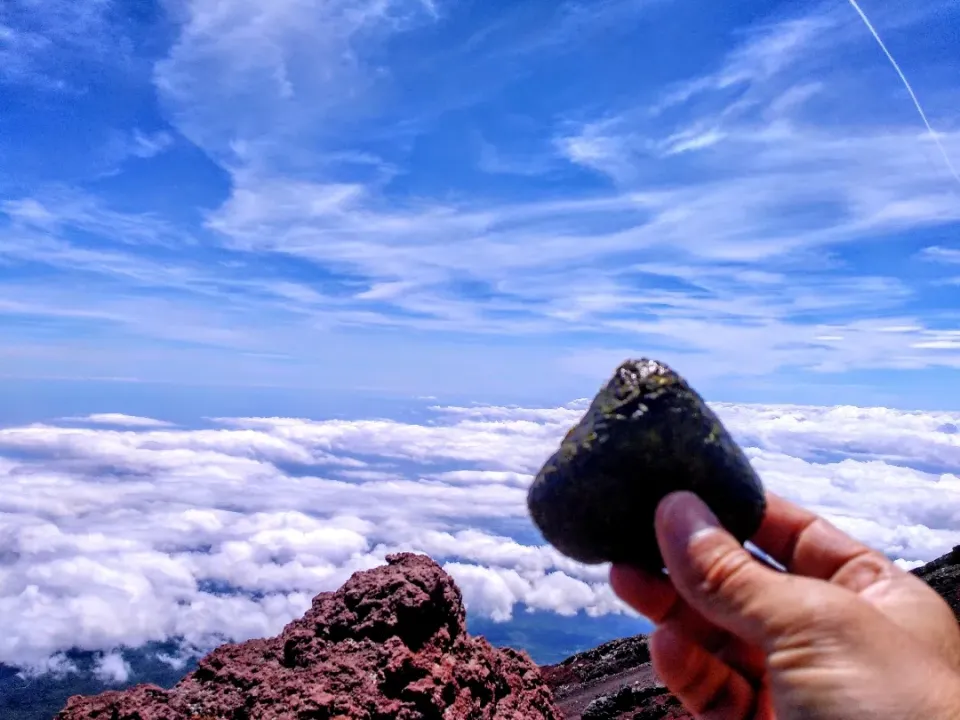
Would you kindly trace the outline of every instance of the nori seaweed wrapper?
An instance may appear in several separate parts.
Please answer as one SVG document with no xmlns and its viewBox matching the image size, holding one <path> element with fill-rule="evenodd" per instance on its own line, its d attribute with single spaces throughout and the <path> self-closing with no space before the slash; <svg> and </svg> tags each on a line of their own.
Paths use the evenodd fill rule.
<svg viewBox="0 0 960 720">
<path fill-rule="evenodd" d="M 585 563 L 617 562 L 630 564 L 658 573 L 664 567 L 654 531 L 654 514 L 659 501 L 672 491 L 687 490 L 696 493 L 715 513 L 723 526 L 743 543 L 758 530 L 767 506 L 762 485 L 747 458 L 701 397 L 672 369 L 656 361 L 641 359 L 624 362 L 594 399 L 580 422 L 566 434 L 558 451 L 546 462 L 529 489 L 528 505 L 532 518 L 548 542 L 565 555 Z"/>
</svg>

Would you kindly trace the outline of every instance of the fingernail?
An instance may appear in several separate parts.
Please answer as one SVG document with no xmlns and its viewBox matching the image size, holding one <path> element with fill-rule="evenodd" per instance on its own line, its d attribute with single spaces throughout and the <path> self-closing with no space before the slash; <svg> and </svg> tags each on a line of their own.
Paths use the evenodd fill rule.
<svg viewBox="0 0 960 720">
<path fill-rule="evenodd" d="M 693 493 L 684 491 L 672 493 L 662 500 L 658 512 L 660 516 L 666 540 L 678 550 L 684 550 L 694 537 L 705 532 L 716 530 L 721 527 L 715 515 L 703 501 Z"/>
</svg>

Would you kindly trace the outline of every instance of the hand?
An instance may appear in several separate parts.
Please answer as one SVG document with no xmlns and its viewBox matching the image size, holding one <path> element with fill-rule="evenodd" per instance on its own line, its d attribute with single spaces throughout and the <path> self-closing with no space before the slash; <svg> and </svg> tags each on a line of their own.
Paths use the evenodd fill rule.
<svg viewBox="0 0 960 720">
<path fill-rule="evenodd" d="M 949 606 L 924 582 L 815 515 L 769 493 L 765 522 L 751 541 L 788 570 L 782 574 L 758 561 L 721 527 L 706 505 L 691 493 L 674 493 L 661 502 L 656 513 L 656 532 L 669 576 L 654 576 L 627 566 L 613 566 L 610 581 L 618 596 L 657 625 L 650 641 L 652 663 L 663 681 L 699 719 L 718 720 L 960 720 L 960 628 Z"/>
</svg>

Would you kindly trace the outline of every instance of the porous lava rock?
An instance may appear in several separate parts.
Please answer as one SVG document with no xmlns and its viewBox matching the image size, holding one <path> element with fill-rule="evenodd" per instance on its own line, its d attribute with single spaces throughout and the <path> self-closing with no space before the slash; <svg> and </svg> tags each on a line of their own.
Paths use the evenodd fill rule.
<svg viewBox="0 0 960 720">
<path fill-rule="evenodd" d="M 677 698 L 663 686 L 651 665 L 647 638 L 641 634 L 634 637 L 619 639 L 573 656 L 558 664 L 542 667 L 543 677 L 553 691 L 557 704 L 566 720 L 692 720 L 693 716 L 686 712 Z"/>
<path fill-rule="evenodd" d="M 221 646 L 201 660 L 197 668 L 169 691 L 149 684 L 89 697 L 73 696 L 55 720 L 370 720 L 561 719 L 538 668 L 525 653 L 491 647 L 486 640 L 467 635 L 461 593 L 447 573 L 426 556 L 405 553 L 387 557 L 388 565 L 354 574 L 340 590 L 319 594 L 303 617 L 288 624 L 278 637 Z"/>
<path fill-rule="evenodd" d="M 551 718 L 570 720 L 687 720 L 692 718 L 662 684 L 651 666 L 647 639 L 642 635 L 616 640 L 538 670 L 524 653 L 494 649 L 484 640 L 466 635 L 461 595 L 452 580 L 428 557 L 406 554 L 389 557 L 387 566 L 355 574 L 338 592 L 318 595 L 305 616 L 287 626 L 280 637 L 224 646 L 205 657 L 198 668 L 170 691 L 144 684 L 127 691 L 72 698 L 56 720 L 346 720 L 354 718 L 438 718 L 446 720 L 465 718 Z M 960 545 L 948 554 L 912 571 L 943 596 L 960 619 Z"/>
<path fill-rule="evenodd" d="M 911 571 L 926 582 L 939 594 L 944 598 L 960 621 L 960 546 L 955 546 L 952 551 L 941 557 Z"/>
</svg>

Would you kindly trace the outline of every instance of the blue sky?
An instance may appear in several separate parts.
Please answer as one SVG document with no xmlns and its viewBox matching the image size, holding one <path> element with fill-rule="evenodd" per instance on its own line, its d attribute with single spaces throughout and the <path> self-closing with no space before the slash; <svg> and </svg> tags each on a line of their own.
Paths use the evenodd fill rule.
<svg viewBox="0 0 960 720">
<path fill-rule="evenodd" d="M 128 397 L 189 397 L 194 387 L 234 394 L 237 387 L 532 400 L 576 398 L 591 393 L 623 356 L 649 354 L 673 364 L 712 397 L 723 400 L 868 404 L 925 407 L 957 405 L 941 387 L 955 381 L 960 358 L 960 243 L 960 114 L 960 2 L 864 0 L 862 6 L 908 78 L 940 141 L 934 142 L 902 81 L 849 2 L 660 0 L 561 2 L 450 0 L 173 0 L 9 0 L 0 7 L 0 376 L 7 391 L 47 384 L 63 395 L 96 391 L 100 411 L 119 411 Z"/>
<path fill-rule="evenodd" d="M 960 442 L 955 384 L 960 363 L 960 51 L 960 0 L 861 0 L 863 10 L 912 86 L 933 137 L 903 80 L 850 1 L 700 0 L 270 0 L 5 0 L 0 3 L 0 399 L 0 545 L 15 548 L 0 560 L 0 663 L 43 665 L 72 646 L 102 652 L 180 637 L 191 643 L 269 635 L 303 611 L 312 596 L 401 548 L 438 556 L 464 590 L 473 620 L 531 637 L 553 626 L 536 613 L 584 617 L 617 634 L 638 619 L 622 617 L 603 568 L 574 564 L 539 543 L 523 502 L 530 479 L 605 377 L 626 356 L 650 355 L 674 365 L 714 402 L 768 485 L 911 567 L 957 544 Z M 225 584 L 249 597 L 211 592 Z"/>
</svg>

